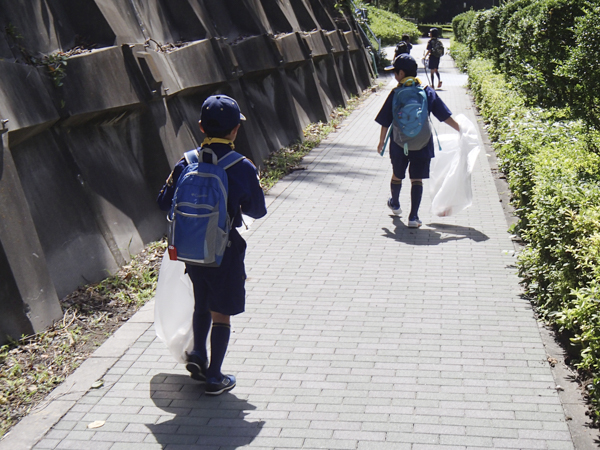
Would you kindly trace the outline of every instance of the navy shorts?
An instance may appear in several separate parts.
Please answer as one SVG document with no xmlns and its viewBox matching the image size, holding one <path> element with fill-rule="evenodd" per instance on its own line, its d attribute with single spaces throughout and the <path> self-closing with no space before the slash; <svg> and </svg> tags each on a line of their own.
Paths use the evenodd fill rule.
<svg viewBox="0 0 600 450">
<path fill-rule="evenodd" d="M 439 67 L 440 59 L 439 57 L 435 57 L 430 55 L 429 59 L 429 63 L 428 66 L 430 70 L 438 69 Z"/>
<path fill-rule="evenodd" d="M 404 151 L 400 149 L 396 152 L 390 152 L 390 156 L 392 164 L 394 176 L 399 179 L 405 179 L 406 170 L 408 167 L 409 177 L 411 179 L 428 179 L 430 175 L 430 165 L 431 159 L 427 157 L 421 157 L 411 156 L 411 152 L 409 150 L 409 156 L 404 155 Z"/>
<path fill-rule="evenodd" d="M 246 243 L 235 228 L 230 233 L 230 245 L 226 250 L 220 267 L 208 267 L 186 264 L 186 270 L 193 284 L 195 300 L 195 312 L 201 312 L 211 311 L 230 316 L 245 312 L 245 284 L 246 276 L 244 262 L 246 247 Z"/>
</svg>

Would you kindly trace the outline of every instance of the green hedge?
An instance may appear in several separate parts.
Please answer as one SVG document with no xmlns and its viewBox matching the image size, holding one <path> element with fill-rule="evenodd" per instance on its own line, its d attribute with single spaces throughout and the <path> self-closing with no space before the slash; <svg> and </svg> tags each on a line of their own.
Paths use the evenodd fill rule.
<svg viewBox="0 0 600 450">
<path fill-rule="evenodd" d="M 417 43 L 420 36 L 419 30 L 416 25 L 401 18 L 396 14 L 367 4 L 369 25 L 372 30 L 381 41 L 383 46 L 394 46 L 400 41 L 403 34 L 408 34 L 411 38 L 411 42 Z"/>
<path fill-rule="evenodd" d="M 451 40 L 449 51 L 451 56 L 454 60 L 457 67 L 462 71 L 466 71 L 466 67 L 470 59 L 470 52 L 468 46 L 459 42 L 453 37 Z"/>
<path fill-rule="evenodd" d="M 571 119 L 568 110 L 531 107 L 522 89 L 516 89 L 503 72 L 496 71 L 493 60 L 471 59 L 467 65 L 469 84 L 482 115 L 489 124 L 489 131 L 498 155 L 500 167 L 507 176 L 519 220 L 517 228 L 527 245 L 519 258 L 519 271 L 529 296 L 535 303 L 541 316 L 556 326 L 570 338 L 578 357 L 576 363 L 581 372 L 593 379 L 589 393 L 594 409 L 591 416 L 599 422 L 600 391 L 600 156 L 596 149 L 600 147 L 600 135 L 586 125 L 584 121 Z"/>
<path fill-rule="evenodd" d="M 600 70 L 598 64 L 600 56 L 600 7 L 597 2 L 581 0 L 516 0 L 488 10 L 477 12 L 469 11 L 454 18 L 453 27 L 456 38 L 461 43 L 468 44 L 472 55 L 476 55 L 492 60 L 495 67 L 506 73 L 524 94 L 528 104 L 549 108 L 571 108 L 576 115 L 597 127 L 600 123 L 600 104 L 598 97 L 600 93 Z"/>
<path fill-rule="evenodd" d="M 567 84 L 572 95 L 571 109 L 575 116 L 585 120 L 597 129 L 600 129 L 600 103 L 599 99 L 600 93 L 600 57 L 600 5 L 587 5 L 583 9 L 584 15 L 576 18 L 574 30 L 575 45 L 567 59 L 556 70 L 557 74 L 567 79 Z"/>
<path fill-rule="evenodd" d="M 464 13 L 458 15 L 453 18 L 452 22 L 452 26 L 454 37 L 456 41 L 463 44 L 467 44 L 468 42 L 470 31 L 470 27 L 476 15 L 475 11 L 471 10 Z"/>
</svg>

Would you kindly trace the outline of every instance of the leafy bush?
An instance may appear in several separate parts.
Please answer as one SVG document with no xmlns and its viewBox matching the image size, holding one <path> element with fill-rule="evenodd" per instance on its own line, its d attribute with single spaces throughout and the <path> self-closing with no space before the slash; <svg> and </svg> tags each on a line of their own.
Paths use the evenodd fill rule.
<svg viewBox="0 0 600 450">
<path fill-rule="evenodd" d="M 456 41 L 462 44 L 467 44 L 469 39 L 470 29 L 471 24 L 476 16 L 475 11 L 470 10 L 454 17 L 452 21 L 452 26 L 454 37 Z"/>
<path fill-rule="evenodd" d="M 577 18 L 574 34 L 576 43 L 569 57 L 556 68 L 556 74 L 567 79 L 568 86 L 572 92 L 572 98 L 571 109 L 576 116 L 586 121 L 596 128 L 600 130 L 600 102 L 598 98 L 600 94 L 600 67 L 598 63 L 600 59 L 600 19 L 600 5 L 588 5 L 584 9 L 585 15 Z"/>
<path fill-rule="evenodd" d="M 473 53 L 492 60 L 497 68 L 507 73 L 525 94 L 529 104 L 534 104 L 544 107 L 564 107 L 572 102 L 574 86 L 572 80 L 567 77 L 564 71 L 557 70 L 567 60 L 575 42 L 574 25 L 584 13 L 581 0 L 517 0 L 492 9 L 476 13 L 469 26 L 467 40 Z M 592 23 L 583 27 L 592 31 Z M 459 20 L 466 21 L 466 17 Z"/>
<path fill-rule="evenodd" d="M 416 43 L 420 35 L 416 25 L 401 18 L 396 14 L 373 6 L 367 5 L 369 21 L 369 25 L 372 30 L 381 40 L 382 46 L 390 46 L 395 45 L 400 41 L 403 34 L 408 34 L 411 38 L 411 42 Z"/>
<path fill-rule="evenodd" d="M 501 168 L 507 176 L 519 220 L 517 228 L 527 245 L 519 258 L 519 271 L 529 296 L 536 305 L 541 316 L 558 327 L 568 336 L 579 354 L 576 364 L 583 374 L 591 378 L 589 396 L 594 409 L 591 417 L 600 422 L 600 267 L 600 155 L 596 150 L 600 145 L 600 134 L 587 127 L 583 121 L 571 119 L 569 110 L 528 107 L 523 90 L 512 87 L 505 74 L 495 71 L 492 60 L 475 59 L 468 62 L 469 84 L 482 114 L 489 125 L 489 131 L 498 155 Z"/>
<path fill-rule="evenodd" d="M 456 65 L 461 72 L 465 72 L 468 63 L 471 56 L 470 51 L 468 46 L 464 44 L 459 42 L 453 38 L 451 41 L 450 49 L 449 49 L 451 57 L 454 59 Z"/>
<path fill-rule="evenodd" d="M 580 0 L 538 0 L 514 13 L 503 30 L 501 37 L 504 50 L 502 56 L 504 68 L 508 74 L 514 77 L 531 101 L 541 106 L 550 107 L 563 107 L 570 103 L 570 86 L 565 78 L 555 73 L 559 64 L 566 59 L 575 42 L 573 31 L 575 19 L 583 14 Z"/>
</svg>

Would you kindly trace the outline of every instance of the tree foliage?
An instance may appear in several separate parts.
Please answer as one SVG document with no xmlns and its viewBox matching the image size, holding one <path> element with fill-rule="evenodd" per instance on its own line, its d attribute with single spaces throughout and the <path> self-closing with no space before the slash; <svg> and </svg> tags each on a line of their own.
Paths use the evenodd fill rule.
<svg viewBox="0 0 600 450">
<path fill-rule="evenodd" d="M 368 6 L 369 25 L 373 31 L 381 41 L 383 46 L 390 46 L 395 45 L 400 41 L 403 34 L 408 34 L 413 42 L 417 41 L 420 35 L 418 28 L 412 23 L 402 19 L 398 15 L 388 11 L 371 6 Z"/>
<path fill-rule="evenodd" d="M 580 0 L 516 0 L 486 11 L 464 13 L 454 18 L 453 23 L 456 39 L 468 45 L 472 54 L 491 59 L 497 69 L 509 75 L 524 93 L 529 103 L 543 107 L 571 107 L 583 117 L 585 110 L 579 107 L 583 99 L 590 101 L 589 91 L 598 92 L 591 70 L 597 74 L 597 63 L 600 52 L 592 43 L 598 41 L 598 8 Z"/>
<path fill-rule="evenodd" d="M 418 19 L 419 20 L 435 12 L 441 6 L 441 0 L 372 0 L 367 2 L 373 6 L 390 11 L 397 14 L 402 17 Z"/>
</svg>

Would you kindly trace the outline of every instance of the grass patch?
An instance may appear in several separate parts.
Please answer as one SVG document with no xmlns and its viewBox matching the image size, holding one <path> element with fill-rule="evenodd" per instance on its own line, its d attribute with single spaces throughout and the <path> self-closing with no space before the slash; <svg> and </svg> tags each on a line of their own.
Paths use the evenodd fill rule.
<svg viewBox="0 0 600 450">
<path fill-rule="evenodd" d="M 149 244 L 143 252 L 136 256 L 116 274 L 99 283 L 82 287 L 61 301 L 64 317 L 46 330 L 0 347 L 0 439 L 4 436 L 10 428 L 42 402 L 45 396 L 61 383 L 115 331 L 154 295 L 161 257 L 167 244 L 164 240 Z"/>
</svg>

